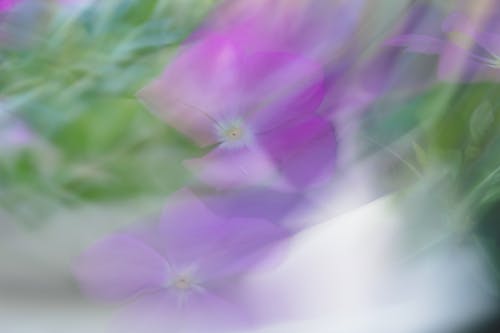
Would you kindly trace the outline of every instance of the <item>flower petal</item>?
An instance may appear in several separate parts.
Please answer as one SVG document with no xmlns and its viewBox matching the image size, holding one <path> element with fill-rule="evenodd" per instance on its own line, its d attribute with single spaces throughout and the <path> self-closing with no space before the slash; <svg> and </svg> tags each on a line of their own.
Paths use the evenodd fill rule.
<svg viewBox="0 0 500 333">
<path fill-rule="evenodd" d="M 197 261 L 212 248 L 213 248 L 219 239 L 220 235 L 224 233 L 223 226 L 224 228 L 223 219 L 216 215 L 210 210 L 188 190 L 181 190 L 170 197 L 162 214 L 158 225 L 155 229 L 155 236 L 162 242 L 155 242 L 157 250 L 167 258 L 173 269 L 179 272 L 185 269 L 189 269 L 191 264 Z"/>
<path fill-rule="evenodd" d="M 296 54 L 280 52 L 254 53 L 248 58 L 245 68 L 246 72 L 245 79 L 247 90 L 252 91 L 253 98 L 257 103 L 246 113 L 246 117 L 253 128 L 257 131 L 265 131 L 297 118 L 310 115 L 315 112 L 322 101 L 325 93 L 324 73 L 320 65 L 315 62 Z"/>
<path fill-rule="evenodd" d="M 164 245 L 164 251 L 174 269 L 180 272 L 184 270 L 192 272 L 194 280 L 218 280 L 225 277 L 247 271 L 268 254 L 269 247 L 285 238 L 289 234 L 284 229 L 265 220 L 256 218 L 238 218 L 230 216 L 217 215 L 212 211 L 201 201 L 188 191 L 179 192 L 165 209 L 158 231 Z"/>
<path fill-rule="evenodd" d="M 76 277 L 85 292 L 94 297 L 106 300 L 123 300 L 145 291 L 159 288 L 168 277 L 168 267 L 164 259 L 150 247 L 139 240 L 126 234 L 117 234 L 100 241 L 86 251 L 79 259 L 75 268 Z"/>
<path fill-rule="evenodd" d="M 478 63 L 471 59 L 469 50 L 463 48 L 450 43 L 443 48 L 438 68 L 438 77 L 442 80 L 448 81 L 465 80 L 471 80 L 477 73 L 480 66 Z"/>
<path fill-rule="evenodd" d="M 322 183 L 331 177 L 335 165 L 336 147 L 336 142 L 333 127 L 328 121 L 317 115 L 313 115 L 308 118 L 286 124 L 266 133 L 259 135 L 258 139 L 261 145 L 277 165 L 282 176 L 295 188 L 302 188 Z"/>
<path fill-rule="evenodd" d="M 470 45 L 459 45 L 468 49 L 472 47 L 475 42 L 488 52 L 494 53 L 489 55 L 490 56 L 495 55 L 500 56 L 500 22 L 500 13 L 494 11 L 489 15 L 484 15 L 476 18 L 476 23 L 471 16 L 459 11 L 455 11 L 446 18 L 442 27 L 445 32 L 452 33 L 458 33 L 461 35 L 461 39 L 470 39 L 468 40 L 464 41 Z"/>
<path fill-rule="evenodd" d="M 424 35 L 412 34 L 407 34 L 394 37 L 388 40 L 385 44 L 392 46 L 404 47 L 408 51 L 426 54 L 439 54 L 445 42 L 437 38 L 432 37 Z"/>
<path fill-rule="evenodd" d="M 472 21 L 465 13 L 458 11 L 454 11 L 449 15 L 445 18 L 442 24 L 442 30 L 447 33 L 454 32 L 459 32 L 469 36 L 473 35 L 476 29 Z"/>
<path fill-rule="evenodd" d="M 156 113 L 170 125 L 190 137 L 202 146 L 208 145 L 217 142 L 216 132 L 214 128 L 218 119 L 237 110 L 241 99 L 241 77 L 242 55 L 237 46 L 229 39 L 224 36 L 214 34 L 185 47 L 168 67 L 162 76 L 148 85 L 139 92 L 140 97 L 152 111 Z"/>
<path fill-rule="evenodd" d="M 241 189 L 228 191 L 214 195 L 206 195 L 199 198 L 216 214 L 228 217 L 253 218 L 262 219 L 275 224 L 281 225 L 281 222 L 286 219 L 289 215 L 305 206 L 305 200 L 301 193 L 279 191 L 264 187 L 254 187 L 250 188 L 246 187 Z"/>
<path fill-rule="evenodd" d="M 491 32 L 484 32 L 480 34 L 477 38 L 477 42 L 484 48 L 489 52 L 492 53 L 498 57 L 500 57 L 500 31 L 498 31 L 493 33 Z"/>
<path fill-rule="evenodd" d="M 227 332 L 248 327 L 251 323 L 249 316 L 249 311 L 236 300 L 229 299 L 207 291 L 196 291 L 182 295 L 168 290 L 145 295 L 122 310 L 113 323 L 117 332 L 132 333 L 139 333 L 146 332 L 150 333 L 177 332 L 182 333 L 209 332 Z"/>
<path fill-rule="evenodd" d="M 8 11 L 14 8 L 17 4 L 21 2 L 23 0 L 1 0 L 0 3 L 0 13 L 6 11 Z"/>
<path fill-rule="evenodd" d="M 232 148 L 217 147 L 203 157 L 186 161 L 183 164 L 196 175 L 201 180 L 205 183 L 217 189 L 226 189 L 258 184 L 270 181 L 272 177 L 276 172 L 275 166 L 266 153 L 259 148 L 254 146 L 242 146 L 244 147 Z"/>
</svg>

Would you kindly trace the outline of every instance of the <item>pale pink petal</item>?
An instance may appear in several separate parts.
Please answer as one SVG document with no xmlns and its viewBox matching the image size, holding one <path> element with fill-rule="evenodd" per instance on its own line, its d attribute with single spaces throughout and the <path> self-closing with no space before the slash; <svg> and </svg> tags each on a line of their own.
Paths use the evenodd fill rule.
<svg viewBox="0 0 500 333">
<path fill-rule="evenodd" d="M 200 332 L 209 333 L 233 332 L 237 329 L 247 328 L 252 324 L 248 309 L 239 305 L 237 301 L 230 298 L 226 295 L 218 295 L 212 292 L 201 290 L 186 293 L 182 295 L 175 291 L 163 290 L 163 291 L 146 295 L 129 305 L 120 312 L 113 325 L 118 333 L 163 333 L 167 332 L 184 333 L 196 333 Z"/>
<path fill-rule="evenodd" d="M 267 152 L 279 169 L 281 176 L 285 178 L 293 187 L 302 188 L 323 183 L 331 177 L 334 171 L 336 152 L 336 141 L 332 124 L 328 121 L 317 115 L 312 116 L 291 122 L 266 133 L 259 135 L 258 139 L 261 145 Z"/>
<path fill-rule="evenodd" d="M 218 118 L 235 113 L 238 109 L 242 97 L 241 72 L 243 57 L 237 46 L 229 39 L 220 35 L 212 35 L 183 48 L 175 59 L 167 68 L 164 74 L 141 90 L 138 95 L 152 111 L 157 114 L 170 125 L 194 140 L 201 146 L 212 144 L 218 141 L 215 128 Z"/>
<path fill-rule="evenodd" d="M 276 168 L 273 162 L 266 153 L 259 148 L 254 146 L 242 146 L 244 147 L 230 148 L 218 147 L 214 149 L 206 155 L 200 158 L 189 160 L 184 162 L 185 166 L 190 170 L 201 180 L 205 183 L 219 189 L 225 189 L 244 186 L 253 185 L 270 181 L 272 176 L 276 174 Z"/>
<path fill-rule="evenodd" d="M 168 278 L 168 266 L 164 258 L 150 247 L 134 237 L 124 234 L 116 234 L 98 242 L 87 250 L 78 260 L 75 269 L 76 276 L 84 292 L 94 297 L 106 300 L 123 300 L 143 292 L 159 289 Z"/>
<path fill-rule="evenodd" d="M 269 130 L 298 117 L 305 117 L 314 113 L 322 101 L 325 93 L 324 71 L 318 63 L 296 54 L 287 53 L 270 52 L 266 53 L 257 53 L 250 56 L 247 60 L 245 82 L 248 90 L 252 91 L 256 104 L 253 108 L 247 111 L 245 115 L 255 132 Z"/>
</svg>

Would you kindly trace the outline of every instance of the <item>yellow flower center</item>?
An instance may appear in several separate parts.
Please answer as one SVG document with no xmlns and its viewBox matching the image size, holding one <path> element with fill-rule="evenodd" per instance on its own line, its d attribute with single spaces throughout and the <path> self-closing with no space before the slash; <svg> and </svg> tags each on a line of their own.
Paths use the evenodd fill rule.
<svg viewBox="0 0 500 333">
<path fill-rule="evenodd" d="M 236 127 L 232 127 L 226 130 L 225 133 L 226 140 L 235 141 L 236 141 L 240 140 L 243 136 L 243 129 L 235 126 Z"/>
</svg>

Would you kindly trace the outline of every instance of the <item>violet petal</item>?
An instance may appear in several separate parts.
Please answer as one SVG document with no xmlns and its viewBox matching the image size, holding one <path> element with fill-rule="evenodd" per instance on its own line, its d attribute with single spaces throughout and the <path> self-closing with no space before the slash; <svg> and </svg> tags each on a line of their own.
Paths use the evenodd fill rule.
<svg viewBox="0 0 500 333">
<path fill-rule="evenodd" d="M 129 235 L 123 234 L 116 234 L 98 242 L 90 248 L 79 258 L 75 271 L 77 279 L 85 292 L 92 296 L 106 300 L 122 300 L 148 290 L 153 290 L 161 287 L 168 277 L 168 264 L 157 252 L 139 240 Z"/>
</svg>

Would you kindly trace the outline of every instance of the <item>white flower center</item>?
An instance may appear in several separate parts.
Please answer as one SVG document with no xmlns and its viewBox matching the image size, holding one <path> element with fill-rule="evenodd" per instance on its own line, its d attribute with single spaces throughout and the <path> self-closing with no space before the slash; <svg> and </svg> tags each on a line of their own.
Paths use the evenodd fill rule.
<svg viewBox="0 0 500 333">
<path fill-rule="evenodd" d="M 179 276 L 178 278 L 174 280 L 173 285 L 176 289 L 184 291 L 192 288 L 194 284 L 192 280 L 191 280 L 189 276 Z"/>
<path fill-rule="evenodd" d="M 251 130 L 245 124 L 241 119 L 235 119 L 225 122 L 219 123 L 217 126 L 217 135 L 222 146 L 229 148 L 233 148 L 243 146 L 251 142 L 252 136 Z"/>
<path fill-rule="evenodd" d="M 184 293 L 193 291 L 200 290 L 202 287 L 200 283 L 201 281 L 197 279 L 194 269 L 187 269 L 189 270 L 184 270 L 180 272 L 176 272 L 175 276 L 172 276 L 165 282 L 164 287 L 184 294 Z"/>
</svg>

